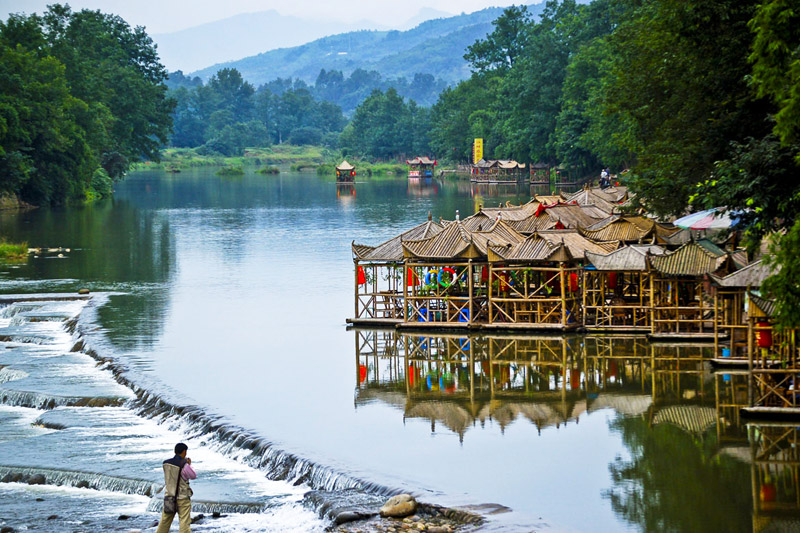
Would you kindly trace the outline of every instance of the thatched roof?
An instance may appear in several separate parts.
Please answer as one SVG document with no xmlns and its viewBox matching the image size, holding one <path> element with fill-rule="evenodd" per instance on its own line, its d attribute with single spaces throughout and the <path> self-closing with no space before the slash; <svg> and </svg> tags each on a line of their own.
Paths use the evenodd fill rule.
<svg viewBox="0 0 800 533">
<path fill-rule="evenodd" d="M 470 231 L 462 221 L 458 220 L 447 224 L 442 231 L 428 238 L 415 240 L 403 240 L 402 244 L 405 257 L 434 260 L 465 259 L 486 257 L 490 242 L 500 245 L 511 245 L 524 240 L 524 236 L 515 231 L 501 220 L 495 221 L 489 229 L 481 231 Z"/>
<path fill-rule="evenodd" d="M 336 169 L 342 171 L 349 171 L 354 169 L 356 168 L 345 160 L 343 160 L 340 164 L 336 166 Z"/>
<path fill-rule="evenodd" d="M 652 395 L 646 394 L 625 394 L 602 392 L 596 398 L 592 400 L 589 406 L 589 411 L 592 412 L 606 408 L 611 408 L 619 413 L 631 416 L 645 413 L 653 402 Z"/>
<path fill-rule="evenodd" d="M 723 266 L 728 258 L 725 252 L 709 241 L 689 242 L 674 252 L 659 256 L 654 256 L 649 259 L 654 269 L 665 275 L 696 276 L 713 273 Z"/>
<path fill-rule="evenodd" d="M 587 207 L 574 204 L 557 204 L 547 205 L 539 203 L 535 213 L 522 220 L 508 222 L 520 233 L 532 233 L 536 231 L 556 228 L 573 229 L 590 226 L 608 215 L 591 206 Z"/>
<path fill-rule="evenodd" d="M 722 287 L 738 288 L 753 287 L 760 287 L 764 280 L 773 273 L 772 269 L 765 263 L 761 259 L 743 268 L 724 277 L 720 277 L 712 275 L 712 280 L 718 285 Z"/>
<path fill-rule="evenodd" d="M 596 241 L 620 241 L 628 243 L 658 242 L 678 231 L 677 228 L 673 229 L 659 224 L 652 220 L 641 216 L 629 216 L 614 215 L 581 230 L 586 237 Z"/>
<path fill-rule="evenodd" d="M 597 270 L 606 271 L 646 271 L 650 267 L 648 259 L 649 255 L 664 255 L 665 251 L 662 247 L 655 245 L 629 245 L 604 255 L 587 251 L 586 257 Z"/>
<path fill-rule="evenodd" d="M 519 169 L 526 169 L 526 164 L 518 162 L 514 160 L 498 160 L 498 167 L 502 169 L 508 170 Z"/>
<path fill-rule="evenodd" d="M 695 405 L 674 405 L 672 406 L 663 407 L 656 412 L 653 418 L 653 425 L 665 423 L 671 424 L 681 428 L 690 433 L 697 435 L 702 435 L 710 428 L 715 426 L 716 422 L 716 412 L 715 408 Z"/>
<path fill-rule="evenodd" d="M 425 156 L 421 156 L 407 161 L 407 165 L 434 165 L 436 161 Z"/>
<path fill-rule="evenodd" d="M 567 247 L 562 244 L 555 244 L 535 234 L 528 237 L 521 242 L 514 245 L 490 245 L 488 257 L 490 262 L 537 263 L 559 261 L 570 261 L 572 258 L 569 254 Z"/>
<path fill-rule="evenodd" d="M 533 200 L 529 202 L 518 206 L 510 206 L 493 208 L 489 207 L 482 207 L 478 214 L 472 216 L 482 214 L 494 220 L 499 217 L 506 222 L 519 221 L 523 220 L 536 213 L 539 206 L 539 202 Z"/>
<path fill-rule="evenodd" d="M 599 188 L 585 188 L 574 193 L 566 195 L 566 201 L 571 202 L 575 202 L 580 205 L 594 206 L 600 209 L 607 215 L 619 212 L 621 200 L 615 200 L 617 196 L 603 191 Z"/>
<path fill-rule="evenodd" d="M 619 243 L 615 242 L 601 243 L 594 242 L 586 238 L 577 231 L 572 229 L 566 229 L 564 230 L 546 230 L 538 231 L 537 235 L 555 245 L 562 243 L 566 246 L 572 258 L 578 260 L 586 260 L 586 252 L 601 253 L 607 253 L 617 248 Z"/>
<path fill-rule="evenodd" d="M 560 195 L 535 195 L 534 200 L 542 204 L 547 205 L 552 205 L 557 204 L 563 201 L 565 199 Z"/>
<path fill-rule="evenodd" d="M 436 222 L 430 220 L 382 243 L 374 247 L 352 243 L 353 258 L 362 261 L 385 262 L 402 262 L 404 258 L 402 244 L 402 240 L 415 240 L 428 238 L 442 231 L 443 226 Z"/>
</svg>

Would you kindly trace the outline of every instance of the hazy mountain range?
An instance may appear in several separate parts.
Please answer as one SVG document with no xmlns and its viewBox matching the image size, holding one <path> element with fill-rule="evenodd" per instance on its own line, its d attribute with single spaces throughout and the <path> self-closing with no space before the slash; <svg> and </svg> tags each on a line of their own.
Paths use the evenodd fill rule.
<svg viewBox="0 0 800 533">
<path fill-rule="evenodd" d="M 453 16 L 452 14 L 425 7 L 408 20 L 401 22 L 394 28 L 388 28 L 369 20 L 362 20 L 345 22 L 327 19 L 302 18 L 282 15 L 274 10 L 242 14 L 175 32 L 151 35 L 158 46 L 158 51 L 163 64 L 171 71 L 179 70 L 190 72 L 216 64 L 239 59 L 279 48 L 294 47 L 330 35 L 365 29 L 369 30 L 410 29 L 429 19 Z"/>
<path fill-rule="evenodd" d="M 466 48 L 492 31 L 492 22 L 503 12 L 503 8 L 492 7 L 472 13 L 428 20 L 408 30 L 365 30 L 345 32 L 321 38 L 299 46 L 276 49 L 241 59 L 217 64 L 191 73 L 205 80 L 221 68 L 230 67 L 238 69 L 246 80 L 257 85 L 279 78 L 298 78 L 312 84 L 321 70 L 342 70 L 346 76 L 355 69 L 375 70 L 385 78 L 405 77 L 411 79 L 415 73 L 426 73 L 450 83 L 469 78 L 469 69 L 463 58 Z M 532 14 L 539 15 L 544 7 L 543 3 L 528 6 Z M 423 17 L 432 13 L 421 12 Z"/>
</svg>

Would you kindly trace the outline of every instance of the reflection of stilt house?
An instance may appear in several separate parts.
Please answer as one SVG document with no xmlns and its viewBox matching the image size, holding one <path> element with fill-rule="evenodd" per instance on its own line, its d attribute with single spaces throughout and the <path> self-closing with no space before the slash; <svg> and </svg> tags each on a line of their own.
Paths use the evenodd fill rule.
<svg viewBox="0 0 800 533">
<path fill-rule="evenodd" d="M 753 532 L 758 533 L 770 531 L 797 531 L 800 524 L 800 431 L 795 424 L 790 425 L 777 422 L 765 422 L 749 426 L 753 513 Z"/>
<path fill-rule="evenodd" d="M 656 245 L 630 245 L 605 255 L 587 252 L 587 258 L 591 265 L 586 267 L 583 273 L 584 278 L 582 300 L 584 324 L 589 330 L 629 330 L 652 331 L 652 325 L 653 284 L 649 256 L 654 255 L 664 255 L 664 250 Z"/>
<path fill-rule="evenodd" d="M 711 340 L 714 330 L 714 307 L 710 287 L 706 287 L 705 281 L 708 275 L 714 273 L 723 273 L 729 259 L 725 252 L 709 241 L 689 242 L 674 252 L 659 256 L 650 256 L 650 262 L 654 271 L 651 277 L 653 301 L 652 336 L 707 337 Z"/>
<path fill-rule="evenodd" d="M 405 239 L 423 239 L 436 234 L 442 230 L 442 225 L 430 220 L 375 247 L 352 244 L 352 248 L 355 266 L 355 311 L 354 322 L 368 323 L 373 320 L 385 323 L 400 322 L 404 319 L 404 289 L 403 283 L 406 279 L 403 270 L 404 257 L 401 241 Z"/>
<path fill-rule="evenodd" d="M 336 178 L 337 182 L 342 183 L 350 183 L 354 182 L 356 174 L 356 170 L 354 166 L 349 163 L 344 159 L 340 164 L 336 166 Z"/>
</svg>

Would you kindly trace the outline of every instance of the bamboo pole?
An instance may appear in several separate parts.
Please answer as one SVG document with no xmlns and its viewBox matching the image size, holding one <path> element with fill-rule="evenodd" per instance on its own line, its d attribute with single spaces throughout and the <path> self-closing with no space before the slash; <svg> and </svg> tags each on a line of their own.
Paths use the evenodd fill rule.
<svg viewBox="0 0 800 533">
<path fill-rule="evenodd" d="M 562 308 L 561 319 L 561 324 L 562 328 L 566 328 L 566 298 L 565 283 L 566 281 L 565 276 L 564 263 L 560 261 L 559 266 L 561 285 L 561 304 Z"/>
<path fill-rule="evenodd" d="M 753 323 L 754 317 L 748 315 L 748 329 L 747 329 L 748 345 L 748 406 L 753 407 L 753 354 Z"/>
<path fill-rule="evenodd" d="M 473 267 L 472 258 L 468 262 L 468 283 L 469 305 L 468 309 L 469 313 L 467 324 L 472 325 L 474 316 L 473 312 L 474 306 L 473 304 L 475 296 L 474 291 L 474 282 Z"/>
<path fill-rule="evenodd" d="M 355 265 L 354 274 L 354 293 L 355 299 L 354 303 L 355 307 L 355 312 L 354 317 L 359 319 L 359 301 L 358 286 L 359 288 L 358 281 L 358 269 L 359 267 L 358 260 L 353 261 Z"/>
<path fill-rule="evenodd" d="M 410 267 L 407 261 L 403 261 L 403 321 L 408 323 L 408 288 L 409 282 L 408 275 Z M 412 271 L 411 281 L 413 282 L 416 277 Z M 416 287 L 416 284 L 413 286 Z"/>
</svg>

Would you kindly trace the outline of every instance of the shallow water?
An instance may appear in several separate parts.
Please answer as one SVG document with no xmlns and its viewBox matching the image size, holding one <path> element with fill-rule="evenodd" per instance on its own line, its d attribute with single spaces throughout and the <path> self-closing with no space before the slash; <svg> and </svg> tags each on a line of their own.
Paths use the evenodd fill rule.
<svg viewBox="0 0 800 533">
<path fill-rule="evenodd" d="M 669 348 L 640 347 L 649 358 L 664 353 L 663 367 L 634 354 L 627 363 L 602 360 L 597 340 L 578 337 L 549 341 L 567 360 L 523 359 L 484 365 L 490 339 L 459 339 L 460 354 L 429 346 L 449 341 L 431 338 L 421 354 L 407 349 L 426 341 L 399 339 L 391 332 L 347 331 L 344 320 L 353 314 L 353 266 L 349 243 L 376 244 L 428 218 L 467 216 L 478 206 L 527 200 L 531 192 L 527 187 L 475 187 L 449 182 L 412 185 L 402 178 L 363 179 L 352 189 L 338 188 L 330 178 L 298 173 L 228 179 L 203 169 L 172 175 L 156 172 L 137 172 L 118 185 L 114 200 L 79 209 L 45 210 L 0 215 L 0 232 L 11 240 L 26 240 L 30 246 L 70 248 L 70 252 L 43 252 L 19 267 L 2 267 L 1 292 L 72 291 L 82 287 L 109 292 L 106 303 L 91 312 L 83 325 L 95 351 L 125 365 L 127 377 L 159 397 L 180 405 L 194 405 L 291 453 L 354 479 L 412 492 L 429 502 L 459 506 L 504 505 L 509 511 L 490 515 L 488 529 L 603 531 L 667 529 L 681 531 L 751 529 L 750 466 L 720 454 L 716 426 L 702 426 L 700 434 L 673 422 L 682 416 L 658 406 L 689 406 L 694 421 L 715 413 L 714 378 L 697 359 L 679 362 Z M 284 501 L 271 510 L 306 520 L 306 514 L 294 508 L 297 494 L 278 481 Z M 62 431 L 36 436 L 46 450 L 81 440 Z M 139 460 L 158 465 L 158 449 L 168 450 L 171 433 L 150 441 L 150 451 Z M 207 494 L 254 491 L 228 482 L 207 488 Z M 625 355 L 634 352 L 627 340 L 612 349 Z M 139 443 L 123 439 L 118 445 L 136 447 L 149 440 L 146 432 Z M 16 428 L 31 416 L 11 413 Z M 363 344 L 379 340 L 380 349 L 362 350 Z M 201 442 L 188 426 L 176 430 Z M 463 352 L 464 341 L 469 341 L 474 360 Z M 66 469 L 73 460 L 66 455 L 58 466 Z M 669 372 L 674 364 L 686 372 Z"/>
</svg>

